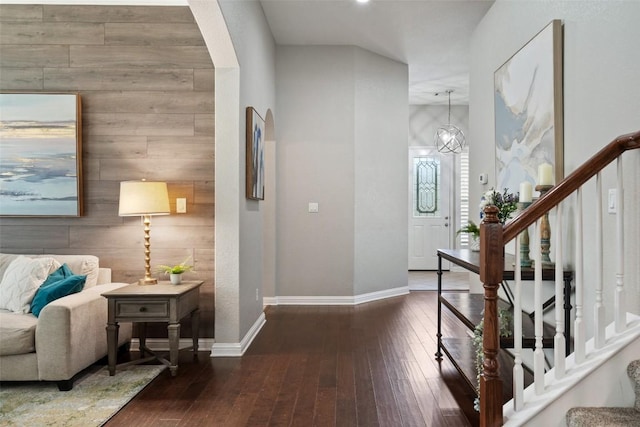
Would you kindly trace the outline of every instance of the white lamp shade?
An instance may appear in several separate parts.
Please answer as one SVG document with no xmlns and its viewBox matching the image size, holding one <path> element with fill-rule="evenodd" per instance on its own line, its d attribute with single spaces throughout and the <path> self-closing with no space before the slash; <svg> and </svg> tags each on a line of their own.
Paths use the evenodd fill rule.
<svg viewBox="0 0 640 427">
<path fill-rule="evenodd" d="M 170 210 L 167 186 L 166 182 L 132 181 L 125 181 L 120 183 L 119 216 L 165 215 L 169 214 Z"/>
</svg>

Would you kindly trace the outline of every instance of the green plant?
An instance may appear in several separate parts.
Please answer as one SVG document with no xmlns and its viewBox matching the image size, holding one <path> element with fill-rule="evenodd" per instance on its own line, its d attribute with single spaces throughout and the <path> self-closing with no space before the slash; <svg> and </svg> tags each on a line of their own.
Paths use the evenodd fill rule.
<svg viewBox="0 0 640 427">
<path fill-rule="evenodd" d="M 517 210 L 517 205 L 519 197 L 519 193 L 509 193 L 506 187 L 501 194 L 492 188 L 481 197 L 480 208 L 480 215 L 482 219 L 484 215 L 484 208 L 489 205 L 497 206 L 498 210 L 498 214 L 497 215 L 500 222 L 504 225 L 511 216 L 511 214 Z"/>
<path fill-rule="evenodd" d="M 158 265 L 157 268 L 160 272 L 167 274 L 181 274 L 193 270 L 193 265 L 187 264 L 190 258 L 190 256 L 181 263 L 176 265 L 171 266 L 167 265 Z"/>
<path fill-rule="evenodd" d="M 480 229 L 478 225 L 473 222 L 473 221 L 469 220 L 467 225 L 457 231 L 457 234 L 463 233 L 467 233 L 472 235 L 475 237 L 479 237 L 480 233 Z"/>
<path fill-rule="evenodd" d="M 483 370 L 484 357 L 483 346 L 483 332 L 484 316 L 482 319 L 474 329 L 474 334 L 473 343 L 475 350 L 475 360 L 477 379 L 476 393 L 478 395 L 474 401 L 474 409 L 479 412 L 480 408 L 480 380 Z M 507 337 L 511 335 L 512 325 L 512 315 L 508 310 L 502 309 L 498 309 L 499 333 L 499 337 Z"/>
</svg>

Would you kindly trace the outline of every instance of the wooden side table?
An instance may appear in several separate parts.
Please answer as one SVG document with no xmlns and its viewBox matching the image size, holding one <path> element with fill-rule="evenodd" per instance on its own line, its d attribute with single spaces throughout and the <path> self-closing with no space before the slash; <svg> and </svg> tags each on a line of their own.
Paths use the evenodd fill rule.
<svg viewBox="0 0 640 427">
<path fill-rule="evenodd" d="M 110 377 L 115 375 L 116 369 L 119 322 L 140 323 L 140 345 L 141 357 L 146 352 L 152 354 L 154 358 L 169 366 L 172 377 L 177 374 L 180 330 L 180 320 L 191 314 L 192 326 L 192 338 L 194 355 L 198 349 L 199 309 L 199 289 L 204 281 L 184 281 L 179 285 L 173 285 L 167 281 L 162 281 L 155 285 L 148 285 L 142 286 L 134 284 L 101 294 L 108 300 L 108 322 L 106 327 L 108 344 L 108 364 Z M 169 360 L 158 355 L 146 347 L 145 327 L 147 322 L 168 322 Z M 139 363 L 147 359 L 143 359 L 123 364 Z"/>
</svg>

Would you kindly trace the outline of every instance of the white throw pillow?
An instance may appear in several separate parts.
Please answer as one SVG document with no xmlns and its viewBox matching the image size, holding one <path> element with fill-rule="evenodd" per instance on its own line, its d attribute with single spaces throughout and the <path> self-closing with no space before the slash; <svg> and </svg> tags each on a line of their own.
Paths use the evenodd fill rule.
<svg viewBox="0 0 640 427">
<path fill-rule="evenodd" d="M 59 268 L 61 264 L 53 258 L 37 258 L 33 259 L 25 256 L 20 256 L 13 260 L 6 270 L 0 283 L 0 308 L 9 310 L 15 313 L 28 313 L 30 309 L 30 304 L 37 290 L 50 274 Z"/>
</svg>

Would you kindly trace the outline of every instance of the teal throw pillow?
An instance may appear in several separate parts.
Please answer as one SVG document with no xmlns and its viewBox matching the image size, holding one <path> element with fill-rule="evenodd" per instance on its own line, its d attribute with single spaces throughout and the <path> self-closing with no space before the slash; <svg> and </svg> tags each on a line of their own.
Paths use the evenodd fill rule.
<svg viewBox="0 0 640 427">
<path fill-rule="evenodd" d="M 44 284 L 38 289 L 31 303 L 31 310 L 34 315 L 38 317 L 42 309 L 51 302 L 71 294 L 79 292 L 83 289 L 86 279 L 86 275 L 71 275 L 55 282 L 49 284 L 45 286 Z"/>
<path fill-rule="evenodd" d="M 46 280 L 42 284 L 40 287 L 44 287 L 59 281 L 63 279 L 74 275 L 73 271 L 69 268 L 67 264 L 65 263 L 54 272 L 50 274 Z"/>
</svg>

